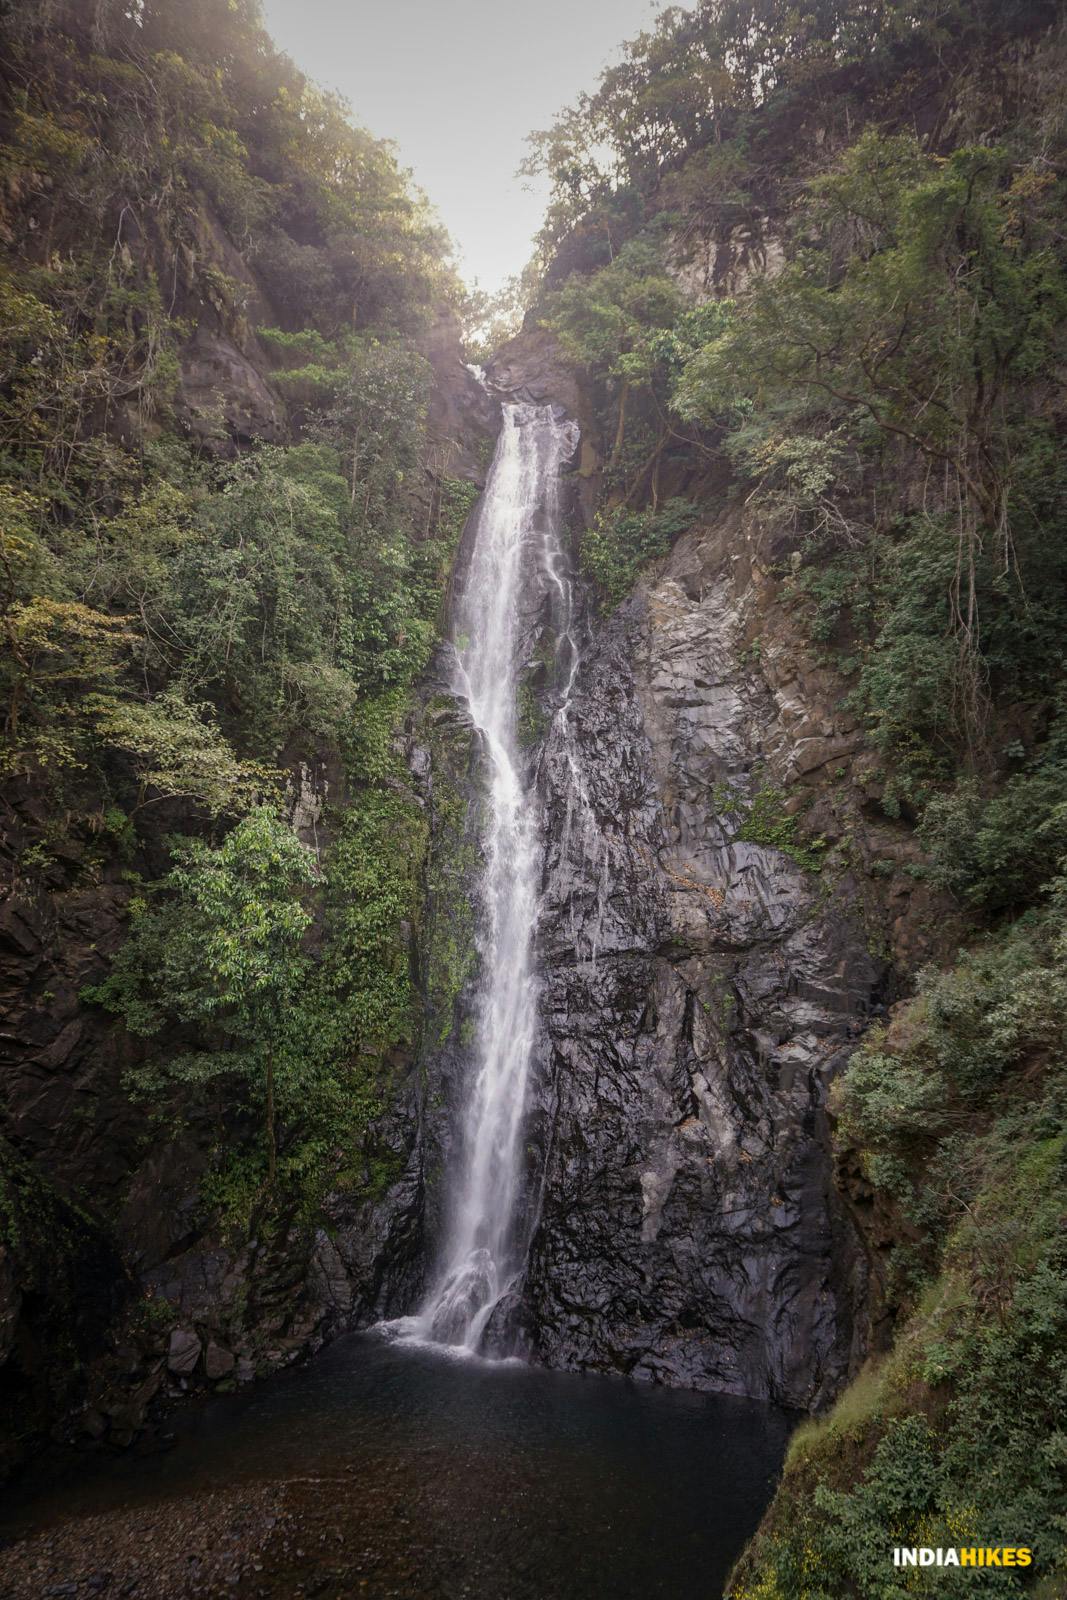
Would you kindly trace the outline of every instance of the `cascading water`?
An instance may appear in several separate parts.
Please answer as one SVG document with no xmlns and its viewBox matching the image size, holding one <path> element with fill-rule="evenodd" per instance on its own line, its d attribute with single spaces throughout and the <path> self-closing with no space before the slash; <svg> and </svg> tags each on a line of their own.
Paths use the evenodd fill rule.
<svg viewBox="0 0 1067 1600">
<path fill-rule="evenodd" d="M 522 1219 L 516 1215 L 520 1186 L 520 1142 L 530 1061 L 536 1031 L 537 983 L 532 953 L 538 910 L 541 849 L 536 801 L 526 781 L 518 734 L 517 695 L 523 638 L 523 600 L 534 580 L 569 596 L 558 538 L 559 472 L 575 448 L 579 430 L 548 406 L 504 405 L 503 427 L 478 518 L 470 568 L 455 624 L 455 686 L 484 742 L 489 777 L 481 924 L 478 937 L 483 976 L 476 1051 L 477 1069 L 462 1130 L 461 1159 L 453 1173 L 449 1232 L 440 1275 L 411 1330 L 436 1342 L 477 1349 L 493 1311 L 522 1265 Z"/>
</svg>

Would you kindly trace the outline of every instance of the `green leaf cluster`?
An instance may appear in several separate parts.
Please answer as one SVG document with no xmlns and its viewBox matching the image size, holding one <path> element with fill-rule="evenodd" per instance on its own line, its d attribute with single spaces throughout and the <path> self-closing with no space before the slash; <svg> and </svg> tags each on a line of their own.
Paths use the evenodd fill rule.
<svg viewBox="0 0 1067 1600">
<path fill-rule="evenodd" d="M 800 817 L 786 809 L 786 795 L 772 784 L 761 779 L 751 797 L 745 797 L 728 785 L 718 785 L 711 796 L 711 809 L 721 819 L 735 819 L 729 841 L 750 842 L 781 851 L 806 871 L 819 872 L 826 841 L 820 838 L 804 837 L 800 831 Z"/>
<path fill-rule="evenodd" d="M 621 507 L 601 511 L 581 537 L 580 556 L 582 569 L 599 587 L 609 605 L 616 605 L 630 591 L 643 567 L 668 551 L 674 539 L 696 520 L 696 508 L 684 497 L 673 497 L 656 510 L 628 511 Z"/>
</svg>

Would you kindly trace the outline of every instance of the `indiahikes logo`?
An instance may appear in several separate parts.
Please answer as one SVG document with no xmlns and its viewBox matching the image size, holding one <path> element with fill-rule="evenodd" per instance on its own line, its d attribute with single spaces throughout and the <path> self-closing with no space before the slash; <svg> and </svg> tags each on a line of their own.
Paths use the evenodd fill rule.
<svg viewBox="0 0 1067 1600">
<path fill-rule="evenodd" d="M 1031 1565 L 1033 1557 L 1031 1548 L 1006 1546 L 990 1547 L 895 1547 L 893 1553 L 894 1567 L 921 1567 L 998 1568 L 1027 1567 Z"/>
</svg>

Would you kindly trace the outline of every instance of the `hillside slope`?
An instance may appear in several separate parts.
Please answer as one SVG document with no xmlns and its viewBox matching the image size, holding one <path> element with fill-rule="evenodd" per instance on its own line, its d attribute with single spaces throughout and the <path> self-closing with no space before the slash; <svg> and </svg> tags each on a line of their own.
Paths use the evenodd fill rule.
<svg viewBox="0 0 1067 1600">
<path fill-rule="evenodd" d="M 410 1074 L 426 997 L 413 932 L 421 919 L 426 804 L 407 765 L 413 687 L 435 644 L 451 560 L 496 427 L 494 411 L 463 365 L 447 244 L 384 146 L 273 49 L 251 4 L 71 4 L 6 8 L 0 130 L 0 428 L 4 733 L 0 979 L 5 1011 L 0 1119 L 0 1463 L 13 1459 L 91 1386 L 95 1404 L 75 1422 L 82 1435 L 128 1442 L 155 1398 L 206 1380 L 226 1386 L 294 1358 L 376 1290 L 384 1250 L 374 1212 L 413 1131 L 379 1121 Z M 341 1196 L 348 1212 L 326 1235 L 324 1206 Z"/>
</svg>

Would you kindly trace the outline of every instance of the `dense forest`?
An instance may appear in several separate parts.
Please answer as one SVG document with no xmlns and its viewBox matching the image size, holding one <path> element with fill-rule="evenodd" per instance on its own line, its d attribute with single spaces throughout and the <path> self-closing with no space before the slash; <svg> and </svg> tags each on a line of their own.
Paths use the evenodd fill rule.
<svg viewBox="0 0 1067 1600">
<path fill-rule="evenodd" d="M 209 1155 L 199 1182 L 205 1217 L 243 1236 L 315 1217 L 325 1192 L 376 1181 L 361 1135 L 380 1104 L 382 1060 L 417 1032 L 409 953 L 426 828 L 408 791 L 393 736 L 438 630 L 443 582 L 475 488 L 447 472 L 448 450 L 426 433 L 432 378 L 425 337 L 462 299 L 442 234 L 392 155 L 272 47 L 253 4 L 15 5 L 4 22 L 2 399 L 5 871 L 8 900 L 52 918 L 46 941 L 104 884 L 113 897 L 89 912 L 91 952 L 115 905 L 129 932 L 110 968 L 89 956 L 81 1005 L 122 1019 L 135 1045 L 116 1062 L 133 1120 L 118 1136 L 136 1153 L 192 1121 Z M 62 1201 L 23 1156 L 34 1149 L 13 1106 L 2 1177 L 8 1249 L 39 1296 L 93 1300 L 72 1264 L 41 1262 L 49 1226 L 70 1234 L 72 1258 L 122 1201 L 61 1180 Z M 329 750 L 331 788 L 318 851 L 296 836 L 293 785 L 321 751 Z M 98 1085 L 87 1106 L 49 1106 L 81 1145 L 106 1139 L 114 1108 Z M 38 1418 L 14 1386 L 10 1422 L 32 1433 Z M 56 1001 L 38 971 L 24 1000 Z M 16 968 L 12 1003 L 28 978 Z M 49 1376 L 63 1390 L 67 1362 Z"/>
<path fill-rule="evenodd" d="M 245 1253 L 226 1336 L 266 1372 L 279 1341 L 292 1240 L 312 1238 L 339 1196 L 374 1199 L 397 1175 L 387 1124 L 393 1091 L 427 1039 L 446 1038 L 471 964 L 464 801 L 440 780 L 429 809 L 413 790 L 409 743 L 445 717 L 430 680 L 459 541 L 487 460 L 490 430 L 457 443 L 432 426 L 435 338 L 472 312 L 440 229 L 393 154 L 271 46 L 253 0 L 16 0 L 4 17 L 0 150 L 0 594 L 3 742 L 4 984 L 89 1034 L 94 1072 L 87 1095 L 64 1100 L 30 1073 L 0 1117 L 0 1280 L 12 1311 L 0 1319 L 1 1405 L 15 1460 L 90 1389 L 113 1384 L 115 1339 L 162 1351 L 174 1318 L 127 1248 L 130 1181 L 161 1144 L 195 1153 L 195 1219 L 175 1226 Z M 741 528 L 798 640 L 862 729 L 863 757 L 827 777 L 839 813 L 900 831 L 914 855 L 874 861 L 777 781 L 707 796 L 736 838 L 780 850 L 822 884 L 850 872 L 887 897 L 902 871 L 929 891 L 929 921 L 908 949 L 878 949 L 895 972 L 892 1008 L 865 1032 L 830 1096 L 835 1172 L 871 1261 L 868 1337 L 837 1404 L 796 1428 L 777 1495 L 730 1583 L 732 1600 L 1065 1592 L 1067 1256 L 1064 1239 L 1067 988 L 1067 474 L 1064 463 L 1067 284 L 1067 30 L 1053 0 L 704 0 L 668 10 L 531 146 L 527 169 L 552 185 L 538 252 L 493 331 L 548 343 L 579 393 L 588 498 L 571 531 L 596 626 L 629 606 L 693 526 Z M 1041 1557 L 1029 1572 L 892 1572 L 886 1545 L 1030 1544 Z M 54 966 L 20 955 L 25 924 L 74 950 L 57 1007 Z M 111 1418 L 113 1442 L 137 1431 L 149 1403 L 142 1372 Z M 83 1152 L 102 1141 L 122 1154 L 106 1182 Z M 743 664 L 757 677 L 769 641 L 754 633 Z M 531 745 L 544 733 L 534 696 L 525 708 Z"/>
</svg>

